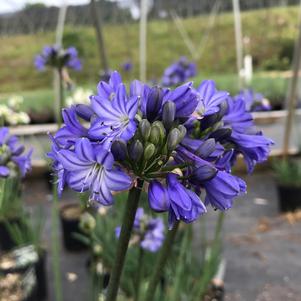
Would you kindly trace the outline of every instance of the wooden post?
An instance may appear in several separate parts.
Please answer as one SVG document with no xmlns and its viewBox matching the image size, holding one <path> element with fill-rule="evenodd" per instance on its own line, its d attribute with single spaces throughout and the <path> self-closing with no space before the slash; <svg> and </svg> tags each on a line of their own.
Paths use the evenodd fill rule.
<svg viewBox="0 0 301 301">
<path fill-rule="evenodd" d="M 146 81 L 146 60 L 147 52 L 146 54 L 147 36 L 147 5 L 148 0 L 141 0 L 140 11 L 140 43 L 139 53 L 140 67 L 140 80 L 144 82 Z"/>
<path fill-rule="evenodd" d="M 103 36 L 102 27 L 102 18 L 101 18 L 99 13 L 97 13 L 97 6 L 95 0 L 90 0 L 90 6 L 92 19 L 96 34 L 97 41 L 98 45 L 100 58 L 102 66 L 103 71 L 107 74 L 108 70 L 109 71 L 107 55 Z"/>
<path fill-rule="evenodd" d="M 297 97 L 297 92 L 298 76 L 300 67 L 301 51 L 301 0 L 300 2 L 299 27 L 299 31 L 298 38 L 296 41 L 294 50 L 293 71 L 293 75 L 289 89 L 286 102 L 288 107 L 287 108 L 288 112 L 285 124 L 285 129 L 283 147 L 283 158 L 286 159 L 288 155 L 290 143 L 290 139 L 295 109 Z"/>
<path fill-rule="evenodd" d="M 241 73 L 243 66 L 243 57 L 242 38 L 241 20 L 240 9 L 239 0 L 232 0 L 234 19 L 235 32 L 236 52 L 237 68 L 239 84 L 239 88 L 242 88 L 242 80 Z"/>
</svg>

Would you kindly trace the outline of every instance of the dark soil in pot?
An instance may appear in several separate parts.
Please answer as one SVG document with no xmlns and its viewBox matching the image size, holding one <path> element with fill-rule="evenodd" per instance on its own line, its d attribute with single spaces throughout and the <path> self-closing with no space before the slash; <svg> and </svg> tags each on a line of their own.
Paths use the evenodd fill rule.
<svg viewBox="0 0 301 301">
<path fill-rule="evenodd" d="M 0 249 L 4 251 L 8 251 L 16 247 L 16 245 L 11 236 L 8 230 L 6 225 L 7 223 L 12 224 L 16 224 L 20 225 L 21 224 L 21 220 L 19 218 L 15 217 L 15 218 L 8 219 L 7 221 L 0 220 Z"/>
<path fill-rule="evenodd" d="M 60 217 L 62 226 L 63 234 L 63 242 L 66 249 L 66 250 L 71 251 L 79 251 L 86 250 L 87 246 L 75 237 L 74 238 L 74 233 L 81 233 L 79 226 L 80 221 L 80 217 L 82 213 L 82 211 L 81 207 L 77 204 L 68 204 L 61 207 L 60 212 Z"/>
<path fill-rule="evenodd" d="M 279 197 L 279 210 L 282 212 L 294 211 L 298 209 L 301 209 L 301 187 L 297 186 L 290 186 L 277 184 L 278 193 Z"/>
</svg>

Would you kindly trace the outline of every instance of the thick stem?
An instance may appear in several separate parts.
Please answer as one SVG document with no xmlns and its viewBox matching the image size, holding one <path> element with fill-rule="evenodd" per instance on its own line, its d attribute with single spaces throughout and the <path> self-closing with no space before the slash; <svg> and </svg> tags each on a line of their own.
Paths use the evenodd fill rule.
<svg viewBox="0 0 301 301">
<path fill-rule="evenodd" d="M 115 301 L 117 297 L 119 285 L 128 247 L 129 242 L 131 235 L 135 217 L 138 205 L 143 184 L 143 180 L 138 180 L 137 187 L 134 187 L 130 190 L 126 206 L 124 213 L 121 231 L 118 243 L 117 248 L 114 265 L 111 273 L 110 278 L 107 297 L 106 296 L 106 301 Z"/>
<path fill-rule="evenodd" d="M 64 106 L 64 95 L 63 78 L 62 69 L 59 68 L 58 70 L 59 84 L 59 104 L 57 108 L 56 116 L 58 128 L 60 128 L 62 124 L 62 109 Z"/>
<path fill-rule="evenodd" d="M 52 266 L 54 278 L 54 284 L 55 300 L 57 301 L 61 301 L 63 300 L 62 295 L 62 291 L 61 282 L 62 284 L 60 265 L 60 247 L 58 234 L 59 232 L 59 216 L 58 201 L 58 197 L 56 185 L 53 185 L 53 199 L 51 219 L 51 233 L 52 245 L 51 243 L 52 249 Z"/>
<path fill-rule="evenodd" d="M 172 229 L 168 233 L 166 237 L 158 258 L 147 290 L 145 300 L 143 301 L 153 301 L 157 286 L 163 273 L 165 265 L 170 254 L 171 249 L 176 235 L 179 224 L 178 220 L 174 225 Z"/>
<path fill-rule="evenodd" d="M 141 279 L 143 276 L 143 263 L 144 251 L 140 246 L 139 250 L 139 254 L 137 267 L 136 282 L 135 299 L 133 300 L 138 301 L 139 301 L 140 295 L 140 289 Z"/>
</svg>

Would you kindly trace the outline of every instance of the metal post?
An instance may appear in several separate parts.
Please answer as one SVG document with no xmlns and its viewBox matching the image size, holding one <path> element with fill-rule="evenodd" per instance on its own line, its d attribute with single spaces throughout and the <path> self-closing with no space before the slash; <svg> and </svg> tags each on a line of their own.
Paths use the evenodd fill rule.
<svg viewBox="0 0 301 301">
<path fill-rule="evenodd" d="M 240 87 L 241 89 L 242 85 L 241 71 L 243 67 L 243 57 L 242 38 L 241 20 L 240 9 L 239 0 L 232 0 L 233 8 L 234 19 L 235 33 L 236 50 L 237 68 L 239 83 L 239 89 Z"/>
<path fill-rule="evenodd" d="M 287 98 L 287 102 L 288 109 L 287 107 L 288 112 L 285 124 L 285 130 L 283 146 L 283 158 L 286 159 L 288 155 L 289 150 L 290 140 L 291 133 L 295 109 L 297 97 L 297 93 L 298 75 L 300 67 L 301 51 L 301 0 L 300 2 L 299 27 L 299 33 L 298 38 L 295 44 L 294 52 L 293 71 L 293 75 L 289 89 Z"/>
<path fill-rule="evenodd" d="M 146 81 L 146 58 L 147 54 L 146 54 L 147 34 L 147 1 L 149 0 L 141 0 L 140 11 L 140 47 L 139 51 L 140 69 L 140 80 L 142 81 Z"/>
<path fill-rule="evenodd" d="M 97 12 L 97 6 L 95 0 L 90 0 L 90 4 L 91 14 L 96 34 L 97 41 L 98 45 L 100 58 L 102 66 L 102 68 L 106 74 L 109 70 L 108 63 L 107 55 L 104 41 L 102 29 L 102 19 L 98 13 Z"/>
</svg>

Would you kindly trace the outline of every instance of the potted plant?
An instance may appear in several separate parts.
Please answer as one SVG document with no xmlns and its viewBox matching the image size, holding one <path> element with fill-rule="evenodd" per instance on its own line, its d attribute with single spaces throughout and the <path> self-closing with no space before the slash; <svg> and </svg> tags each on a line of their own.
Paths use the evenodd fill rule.
<svg viewBox="0 0 301 301">
<path fill-rule="evenodd" d="M 141 287 L 141 300 L 147 301 L 164 300 L 169 296 L 169 290 L 165 289 L 172 283 L 178 288 L 176 279 L 187 279 L 186 269 L 198 267 L 193 259 L 188 257 L 188 263 L 182 266 L 186 273 L 176 272 L 183 277 L 175 278 L 175 273 L 167 273 L 169 264 L 175 269 L 179 266 L 173 256 L 177 255 L 177 249 L 187 251 L 184 247 L 178 248 L 178 236 L 187 237 L 188 251 L 193 240 L 191 223 L 203 217 L 209 205 L 223 212 L 231 208 L 236 197 L 246 192 L 246 183 L 240 178 L 232 174 L 232 167 L 239 155 L 244 156 L 249 172 L 253 171 L 255 165 L 267 159 L 270 147 L 273 142 L 256 129 L 242 99 L 234 99 L 225 91 L 217 91 L 214 81 L 206 80 L 196 88 L 188 83 L 171 90 L 156 86 L 151 87 L 138 81 L 132 81 L 128 93 L 119 73 L 115 71 L 111 75 L 109 82 L 100 82 L 97 88 L 97 94 L 90 97 L 90 105 L 74 106 L 63 110 L 65 124 L 52 138 L 52 152 L 48 155 L 52 158 L 59 191 L 68 186 L 78 193 L 89 193 L 89 204 L 102 208 L 112 205 L 117 206 L 115 195 L 122 191 L 128 191 L 127 200 L 121 202 L 124 206 L 113 255 L 113 259 L 109 264 L 109 284 L 104 296 L 106 301 L 120 300 L 130 294 L 136 298 Z M 150 273 L 143 272 L 150 260 L 145 260 L 143 264 L 139 264 L 140 251 L 146 238 L 155 236 L 149 226 L 149 218 L 139 220 L 143 226 L 137 231 L 137 215 L 140 209 L 146 207 L 151 216 L 161 213 L 162 217 L 167 220 L 168 230 L 159 251 L 154 256 Z M 134 260 L 133 277 L 123 277 L 132 266 L 129 262 L 132 255 Z M 137 242 L 138 252 L 130 253 L 133 237 Z M 187 294 L 183 286 L 175 295 L 177 299 L 183 294 L 190 296 L 192 291 Z M 200 285 L 195 285 L 196 299 L 201 298 Z M 135 281 L 126 292 L 124 283 Z M 106 231 L 105 237 L 112 240 L 112 232 Z M 205 275 L 196 271 L 198 280 Z M 103 217 L 104 223 L 110 221 L 110 217 Z M 100 244 L 100 251 L 106 244 Z M 146 191 L 147 201 L 143 196 Z M 106 250 L 102 254 L 111 253 Z M 163 289 L 159 289 L 163 282 Z"/>
<path fill-rule="evenodd" d="M 33 267 L 35 271 L 37 280 L 37 294 L 38 300 L 44 300 L 47 296 L 47 272 L 46 268 L 47 252 L 42 241 L 42 234 L 44 226 L 44 217 L 42 213 L 42 210 L 39 206 L 39 210 L 35 210 L 29 214 L 24 213 L 20 220 L 19 224 L 8 224 L 7 228 L 11 237 L 15 244 L 19 249 L 30 246 L 32 250 L 37 256 L 31 256 L 32 261 L 29 261 L 26 267 Z"/>
<path fill-rule="evenodd" d="M 279 209 L 281 212 L 294 211 L 299 208 L 301 208 L 301 163 L 300 159 L 293 158 L 295 159 L 289 159 L 278 161 L 273 164 L 276 176 L 277 189 L 279 198 Z"/>
<path fill-rule="evenodd" d="M 80 203 L 70 203 L 60 206 L 60 217 L 62 229 L 63 239 L 64 246 L 66 250 L 71 251 L 81 251 L 87 249 L 87 246 L 74 234 L 79 233 L 83 233 L 79 227 L 81 215 L 86 211 L 86 207 L 85 196 L 81 195 Z"/>
<path fill-rule="evenodd" d="M 19 144 L 18 138 L 15 136 L 10 136 L 8 128 L 2 127 L 0 130 L 0 248 L 3 250 L 8 250 L 13 247 L 14 244 L 7 230 L 7 224 L 16 224 L 20 223 L 20 217 L 22 214 L 21 189 L 21 180 L 31 167 L 31 155 L 32 151 L 30 151 L 26 154 L 24 154 L 24 146 Z"/>
</svg>

